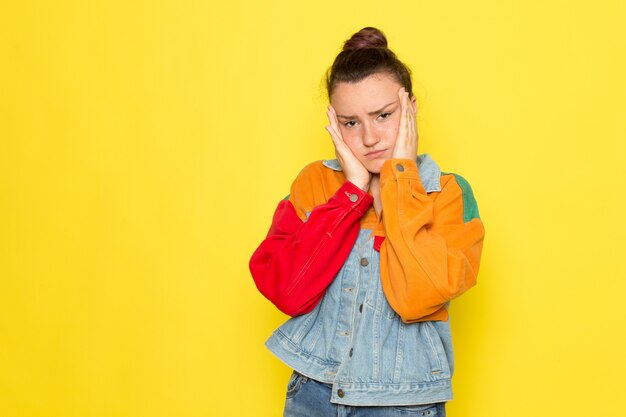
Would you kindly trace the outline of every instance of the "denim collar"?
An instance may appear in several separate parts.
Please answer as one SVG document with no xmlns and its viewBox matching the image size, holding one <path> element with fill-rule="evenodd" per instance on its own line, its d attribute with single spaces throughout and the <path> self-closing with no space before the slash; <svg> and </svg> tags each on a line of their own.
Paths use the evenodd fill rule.
<svg viewBox="0 0 626 417">
<path fill-rule="evenodd" d="M 416 161 L 418 168 L 418 172 L 424 188 L 427 193 L 432 192 L 437 192 L 441 191 L 440 179 L 441 171 L 439 167 L 430 156 L 429 154 L 421 154 L 416 157 Z M 341 165 L 336 158 L 331 160 L 326 160 L 322 161 L 323 165 L 335 171 L 342 171 Z"/>
</svg>

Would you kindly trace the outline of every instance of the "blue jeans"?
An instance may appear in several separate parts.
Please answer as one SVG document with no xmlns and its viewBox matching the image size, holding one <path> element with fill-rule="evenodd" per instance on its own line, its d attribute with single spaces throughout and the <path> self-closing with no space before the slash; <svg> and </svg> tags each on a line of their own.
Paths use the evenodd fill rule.
<svg viewBox="0 0 626 417">
<path fill-rule="evenodd" d="M 441 403 L 407 406 L 348 406 L 336 404 L 330 402 L 332 386 L 306 377 L 294 371 L 288 383 L 284 413 L 283 417 L 407 417 L 411 416 L 428 417 L 445 417 L 445 403 Z"/>
</svg>

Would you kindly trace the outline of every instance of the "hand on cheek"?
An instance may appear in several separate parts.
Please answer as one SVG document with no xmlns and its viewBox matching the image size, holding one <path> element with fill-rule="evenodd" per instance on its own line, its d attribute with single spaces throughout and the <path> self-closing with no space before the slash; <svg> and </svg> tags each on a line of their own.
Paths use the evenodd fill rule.
<svg viewBox="0 0 626 417">
<path fill-rule="evenodd" d="M 401 104 L 401 114 L 398 131 L 398 134 L 393 152 L 392 158 L 397 159 L 407 159 L 414 160 L 417 154 L 417 146 L 418 138 L 416 124 L 416 114 L 412 103 L 406 90 L 402 87 L 398 92 Z"/>
<path fill-rule="evenodd" d="M 356 157 L 349 148 L 344 141 L 340 131 L 339 125 L 334 108 L 330 105 L 327 114 L 330 124 L 326 129 L 332 138 L 335 149 L 336 156 L 340 164 L 347 179 L 355 185 L 365 191 L 368 190 L 371 177 L 370 173 Z"/>
</svg>

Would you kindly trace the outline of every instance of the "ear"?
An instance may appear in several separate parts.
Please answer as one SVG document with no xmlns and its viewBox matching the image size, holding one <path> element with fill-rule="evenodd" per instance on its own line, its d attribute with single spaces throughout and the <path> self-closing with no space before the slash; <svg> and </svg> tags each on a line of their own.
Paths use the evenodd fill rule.
<svg viewBox="0 0 626 417">
<path fill-rule="evenodd" d="M 417 113 L 417 103 L 416 98 L 417 97 L 413 96 L 411 98 L 411 103 L 413 107 L 414 112 Z"/>
</svg>

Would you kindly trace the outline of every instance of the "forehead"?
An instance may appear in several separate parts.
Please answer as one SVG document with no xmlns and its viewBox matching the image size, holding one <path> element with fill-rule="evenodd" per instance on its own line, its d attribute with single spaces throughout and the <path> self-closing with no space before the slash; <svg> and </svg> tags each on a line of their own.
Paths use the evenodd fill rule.
<svg viewBox="0 0 626 417">
<path fill-rule="evenodd" d="M 360 81 L 355 83 L 344 82 L 337 84 L 331 96 L 331 104 L 338 113 L 345 113 L 354 114 L 363 112 L 366 113 L 377 109 L 389 103 L 399 100 L 398 95 L 398 91 L 402 86 L 391 75 L 383 73 L 371 75 Z"/>
</svg>

